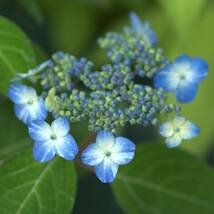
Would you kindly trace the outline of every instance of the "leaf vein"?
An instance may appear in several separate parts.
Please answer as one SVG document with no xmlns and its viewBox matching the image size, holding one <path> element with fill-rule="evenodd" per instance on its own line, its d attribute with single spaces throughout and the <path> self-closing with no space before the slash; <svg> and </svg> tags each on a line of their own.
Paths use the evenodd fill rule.
<svg viewBox="0 0 214 214">
<path fill-rule="evenodd" d="M 214 210 L 214 208 L 212 204 L 208 203 L 208 202 L 190 195 L 170 189 L 160 185 L 141 179 L 135 178 L 131 178 L 127 176 L 121 175 L 119 176 L 118 176 L 120 180 L 141 186 L 152 190 L 158 192 L 168 195 L 193 204 L 198 205 L 209 208 L 213 210 Z"/>
</svg>

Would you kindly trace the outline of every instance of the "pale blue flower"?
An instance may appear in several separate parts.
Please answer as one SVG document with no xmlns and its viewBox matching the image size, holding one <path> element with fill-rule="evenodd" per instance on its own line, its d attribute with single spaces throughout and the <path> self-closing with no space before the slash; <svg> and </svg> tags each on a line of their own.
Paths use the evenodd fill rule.
<svg viewBox="0 0 214 214">
<path fill-rule="evenodd" d="M 33 152 L 34 155 L 34 159 L 41 162 L 46 162 L 52 159 L 53 159 L 56 154 L 62 157 L 67 160 L 73 160 L 76 156 L 78 152 L 78 148 L 74 139 L 71 134 L 69 134 L 70 125 L 69 125 L 68 119 L 60 117 L 53 121 L 51 125 L 50 125 L 44 121 L 38 120 L 32 122 L 29 126 L 29 134 L 34 141 L 35 141 Z"/>
<path fill-rule="evenodd" d="M 183 140 L 187 140 L 191 139 L 195 137 L 200 133 L 200 129 L 194 124 L 191 122 L 186 120 L 184 117 L 180 116 L 176 116 L 173 120 L 162 124 L 159 128 L 159 132 L 162 136 L 166 138 L 165 144 L 170 148 L 178 146 L 182 141 Z"/>
<path fill-rule="evenodd" d="M 46 109 L 44 100 L 40 97 L 38 97 L 36 92 L 34 88 L 29 87 L 18 83 L 11 84 L 8 93 L 8 95 L 10 99 L 14 104 L 15 102 L 15 113 L 17 117 L 25 123 L 28 124 L 32 121 L 35 120 L 42 120 L 46 119 L 47 115 L 47 111 Z"/>
<path fill-rule="evenodd" d="M 142 22 L 140 18 L 138 17 L 136 13 L 132 12 L 130 14 L 130 20 L 133 28 L 137 31 L 141 33 L 145 36 L 146 39 L 149 44 L 153 45 L 157 44 L 157 38 L 155 33 L 152 29 L 149 23 L 150 22 Z"/>
<path fill-rule="evenodd" d="M 128 139 L 123 137 L 117 137 L 115 138 L 111 132 L 110 132 L 103 131 L 99 132 L 96 138 L 96 143 L 90 144 L 83 152 L 81 156 L 82 162 L 87 165 L 95 167 L 94 168 L 97 178 L 104 183 L 111 183 L 115 179 L 118 169 L 119 165 L 127 164 L 128 163 L 133 159 L 135 151 L 135 144 Z"/>
<path fill-rule="evenodd" d="M 27 71 L 29 72 L 25 73 L 17 73 L 15 78 L 11 81 L 14 82 L 18 81 L 28 78 L 30 78 L 44 71 L 44 69 L 48 68 L 53 67 L 53 62 L 50 60 L 48 60 L 46 61 L 34 68 Z"/>
<path fill-rule="evenodd" d="M 185 55 L 180 55 L 173 63 L 169 64 L 165 67 L 156 75 L 154 81 L 156 89 L 157 88 L 161 88 L 165 90 L 163 91 L 174 93 L 177 99 L 177 101 L 182 102 L 192 102 L 195 98 L 199 83 L 207 76 L 208 72 L 208 66 L 207 62 L 199 58 L 190 58 L 189 56 Z"/>
</svg>

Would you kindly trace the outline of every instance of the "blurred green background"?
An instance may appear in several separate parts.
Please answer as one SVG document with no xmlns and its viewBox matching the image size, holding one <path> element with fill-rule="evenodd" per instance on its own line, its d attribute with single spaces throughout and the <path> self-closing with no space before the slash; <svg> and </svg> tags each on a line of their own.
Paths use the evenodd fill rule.
<svg viewBox="0 0 214 214">
<path fill-rule="evenodd" d="M 106 59 L 104 54 L 97 46 L 96 41 L 98 37 L 109 31 L 121 31 L 128 22 L 128 15 L 130 11 L 134 11 L 138 13 L 143 20 L 149 20 L 153 28 L 157 33 L 160 45 L 165 50 L 165 54 L 171 59 L 183 53 L 193 56 L 198 56 L 202 57 L 208 61 L 210 66 L 209 75 L 207 79 L 201 84 L 199 92 L 196 99 L 193 103 L 187 105 L 183 105 L 183 112 L 186 117 L 197 124 L 201 127 L 201 133 L 199 137 L 188 142 L 184 142 L 180 147 L 200 158 L 207 160 L 212 165 L 214 162 L 214 129 L 214 74 L 212 69 L 214 65 L 214 45 L 213 41 L 214 35 L 214 1 L 210 0 L 0 0 L 0 14 L 8 18 L 17 24 L 28 36 L 31 40 L 35 48 L 37 54 L 38 62 L 41 62 L 49 57 L 51 53 L 60 50 L 68 52 L 77 56 L 84 56 L 94 61 L 97 65 L 101 65 Z M 123 213 L 121 209 L 116 203 L 108 185 L 102 185 L 95 179 L 94 175 L 90 175 L 80 172 L 77 197 L 73 213 L 78 214 L 94 213 L 95 214 L 105 214 L 109 213 L 114 214 L 118 214 Z M 1 134 L 0 139 L 2 145 L 7 145 L 10 139 L 22 138 L 19 133 L 24 133 L 23 128 L 20 123 L 16 121 L 10 105 L 6 99 L 2 97 L 0 111 L 0 125 L 8 125 L 15 127 L 14 123 L 19 124 L 19 129 L 10 136 L 0 130 Z M 141 127 L 137 126 L 135 127 L 127 127 L 124 134 L 125 135 L 136 141 L 145 141 L 157 142 L 162 141 L 155 130 L 146 130 Z M 8 108 L 2 109 L 3 105 L 8 106 Z"/>
</svg>

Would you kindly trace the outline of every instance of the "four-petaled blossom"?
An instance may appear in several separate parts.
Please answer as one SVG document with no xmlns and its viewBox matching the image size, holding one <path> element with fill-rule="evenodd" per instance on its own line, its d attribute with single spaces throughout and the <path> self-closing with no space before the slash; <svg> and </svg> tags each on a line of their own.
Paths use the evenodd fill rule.
<svg viewBox="0 0 214 214">
<path fill-rule="evenodd" d="M 181 142 L 182 140 L 186 140 L 191 139 L 195 137 L 199 134 L 200 130 L 196 125 L 191 122 L 186 120 L 184 117 L 180 116 L 176 116 L 173 120 L 162 124 L 159 128 L 159 133 L 164 137 L 166 137 L 166 145 L 171 148 L 174 147 L 178 146 Z"/>
<path fill-rule="evenodd" d="M 11 101 L 15 103 L 15 113 L 17 117 L 25 123 L 28 124 L 32 121 L 35 120 L 44 120 L 47 116 L 47 111 L 46 109 L 44 100 L 40 97 L 38 97 L 36 91 L 32 88 L 21 84 L 15 83 L 11 85 L 8 92 L 8 95 Z"/>
<path fill-rule="evenodd" d="M 97 177 L 104 183 L 110 183 L 115 179 L 118 169 L 119 165 L 127 164 L 128 163 L 133 159 L 135 151 L 135 144 L 128 139 L 123 137 L 118 137 L 114 138 L 113 134 L 110 132 L 102 131 L 100 132 L 99 132 L 96 138 L 96 143 L 90 144 L 83 152 L 81 156 L 82 162 L 86 165 L 93 166 Z"/>
<path fill-rule="evenodd" d="M 46 162 L 52 159 L 53 159 L 56 154 L 62 157 L 67 160 L 73 160 L 76 156 L 78 152 L 78 148 L 74 139 L 69 132 L 70 126 L 68 120 L 65 118 L 60 117 L 53 121 L 51 125 L 50 125 L 44 121 L 38 120 L 32 121 L 30 125 L 29 126 L 29 133 L 31 137 L 35 142 L 33 151 L 34 155 L 34 159 L 41 162 Z"/>
<path fill-rule="evenodd" d="M 132 12 L 130 14 L 130 20 L 132 25 L 134 29 L 141 33 L 145 36 L 148 43 L 152 45 L 158 44 L 157 43 L 157 38 L 155 33 L 151 28 L 149 22 L 142 22 L 138 16 L 137 17 L 136 13 Z"/>
<path fill-rule="evenodd" d="M 175 94 L 177 101 L 182 102 L 190 102 L 194 100 L 197 90 L 199 84 L 206 76 L 208 72 L 208 66 L 207 62 L 199 58 L 191 58 L 186 55 L 182 55 L 176 59 L 174 63 L 169 64 L 164 68 L 156 75 L 154 81 L 156 89 L 157 88 L 161 88 L 165 90 L 167 92 L 171 92 Z"/>
</svg>

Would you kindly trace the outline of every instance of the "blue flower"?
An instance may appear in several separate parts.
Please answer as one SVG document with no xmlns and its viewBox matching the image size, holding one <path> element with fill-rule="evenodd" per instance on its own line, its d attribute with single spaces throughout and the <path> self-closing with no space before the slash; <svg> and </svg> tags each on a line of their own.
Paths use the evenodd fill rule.
<svg viewBox="0 0 214 214">
<path fill-rule="evenodd" d="M 15 103 L 15 113 L 17 117 L 25 123 L 28 124 L 32 121 L 35 120 L 44 120 L 47 116 L 47 111 L 46 109 L 44 100 L 40 97 L 37 96 L 35 89 L 32 88 L 21 84 L 15 83 L 10 86 L 8 93 L 8 95 L 11 101 Z"/>
<path fill-rule="evenodd" d="M 78 148 L 73 137 L 69 134 L 69 130 L 70 128 L 68 120 L 65 118 L 60 117 L 53 121 L 51 125 L 50 125 L 44 121 L 38 120 L 32 121 L 30 125 L 29 126 L 29 134 L 31 137 L 35 142 L 33 151 L 34 155 L 34 159 L 41 162 L 46 162 L 52 159 L 53 159 L 56 154 L 62 157 L 67 160 L 73 160 L 76 156 L 78 152 Z"/>
<path fill-rule="evenodd" d="M 99 179 L 101 181 L 104 183 L 110 183 L 115 179 L 118 169 L 119 165 L 127 164 L 128 163 L 133 159 L 135 151 L 135 144 L 126 138 L 122 137 L 116 137 L 115 139 L 111 132 L 101 131 L 97 135 L 96 139 L 96 143 L 90 144 L 83 152 L 81 156 L 82 162 L 87 165 L 92 166 L 94 167 L 96 175 Z"/>
<path fill-rule="evenodd" d="M 208 73 L 208 66 L 207 62 L 199 58 L 190 58 L 189 56 L 185 55 L 181 55 L 176 59 L 174 63 L 169 64 L 165 67 L 156 75 L 154 79 L 154 83 L 156 88 L 162 88 L 167 92 L 171 92 L 175 94 L 177 101 L 185 103 L 188 102 L 192 102 L 195 98 L 199 83 L 205 78 Z"/>
<path fill-rule="evenodd" d="M 166 145 L 171 148 L 174 147 L 178 146 L 181 142 L 183 140 L 187 140 L 191 139 L 195 137 L 199 134 L 200 130 L 196 125 L 191 122 L 186 120 L 184 117 L 180 116 L 176 116 L 173 120 L 162 124 L 159 128 L 159 133 L 164 137 L 166 137 Z"/>
<path fill-rule="evenodd" d="M 130 20 L 133 28 L 137 31 L 143 34 L 146 38 L 149 43 L 149 44 L 153 45 L 157 44 L 157 38 L 155 32 L 152 30 L 150 25 L 149 22 L 142 22 L 138 16 L 137 17 L 136 13 L 132 12 L 130 14 Z"/>
</svg>

